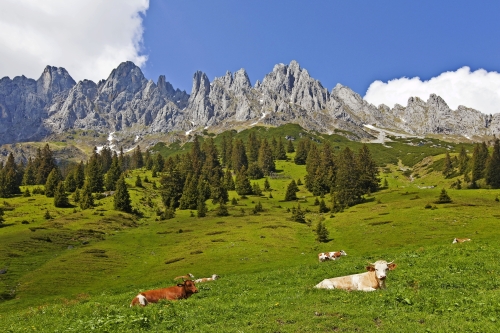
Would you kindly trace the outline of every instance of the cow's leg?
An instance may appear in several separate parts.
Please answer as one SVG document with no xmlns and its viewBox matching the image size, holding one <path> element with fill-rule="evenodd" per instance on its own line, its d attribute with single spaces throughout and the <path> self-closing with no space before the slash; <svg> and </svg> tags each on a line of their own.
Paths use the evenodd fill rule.
<svg viewBox="0 0 500 333">
<path fill-rule="evenodd" d="M 374 291 L 377 289 L 370 287 L 365 287 L 358 289 L 362 291 L 368 291 L 366 292 L 370 291 Z"/>
</svg>

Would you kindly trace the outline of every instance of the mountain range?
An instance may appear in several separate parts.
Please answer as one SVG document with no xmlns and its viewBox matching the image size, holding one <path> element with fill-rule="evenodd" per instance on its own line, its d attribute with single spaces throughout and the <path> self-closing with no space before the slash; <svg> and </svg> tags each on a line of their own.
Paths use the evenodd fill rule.
<svg viewBox="0 0 500 333">
<path fill-rule="evenodd" d="M 374 106 L 346 86 L 338 84 L 330 91 L 324 87 L 294 60 L 290 64 L 277 64 L 269 74 L 252 86 L 249 77 L 244 69 L 215 78 L 211 83 L 205 73 L 198 71 L 194 74 L 191 95 L 173 87 L 162 74 L 156 82 L 145 78 L 140 68 L 131 62 L 124 62 L 111 72 L 108 78 L 97 83 L 87 80 L 76 82 L 64 68 L 47 66 L 37 80 L 19 76 L 13 78 L 5 77 L 0 80 L 0 144 L 42 140 L 52 134 L 64 133 L 69 130 L 93 130 L 102 134 L 117 132 L 130 137 L 145 136 L 149 134 L 178 132 L 183 134 L 206 129 L 216 132 L 232 129 L 240 129 L 256 125 L 277 126 L 288 123 L 296 123 L 307 129 L 325 133 L 339 133 L 355 140 L 374 138 L 374 129 L 382 129 L 416 135 L 441 134 L 469 137 L 500 134 L 500 114 L 487 115 L 466 106 L 460 106 L 455 110 L 450 109 L 442 98 L 433 94 L 425 101 L 417 97 L 410 97 L 406 106 L 396 105 L 392 108 L 385 105 Z"/>
</svg>

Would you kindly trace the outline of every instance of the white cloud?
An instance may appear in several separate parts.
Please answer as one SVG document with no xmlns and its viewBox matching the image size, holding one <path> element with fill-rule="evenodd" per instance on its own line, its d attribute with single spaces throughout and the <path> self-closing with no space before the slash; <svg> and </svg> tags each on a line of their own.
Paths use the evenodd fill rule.
<svg viewBox="0 0 500 333">
<path fill-rule="evenodd" d="M 402 78 L 391 80 L 386 83 L 377 80 L 370 85 L 364 97 L 365 100 L 375 105 L 385 104 L 392 107 L 397 103 L 406 106 L 409 97 L 419 97 L 426 101 L 432 93 L 442 97 L 450 107 L 455 111 L 460 104 L 480 111 L 487 114 L 500 113 L 500 73 L 496 72 L 491 72 L 481 69 L 471 72 L 469 67 L 465 66 L 453 72 L 446 72 L 427 81 L 421 81 L 419 77 L 409 78 Z"/>
<path fill-rule="evenodd" d="M 112 69 L 117 67 L 120 62 L 129 60 L 141 67 L 148 58 L 140 52 L 143 32 L 141 13 L 145 13 L 149 6 L 149 0 L 1 0 L 0 5 L 0 77 L 8 76 L 12 78 L 21 75 L 37 79 L 47 65 L 65 68 L 75 80 L 90 79 L 96 81 L 108 77 Z"/>
</svg>

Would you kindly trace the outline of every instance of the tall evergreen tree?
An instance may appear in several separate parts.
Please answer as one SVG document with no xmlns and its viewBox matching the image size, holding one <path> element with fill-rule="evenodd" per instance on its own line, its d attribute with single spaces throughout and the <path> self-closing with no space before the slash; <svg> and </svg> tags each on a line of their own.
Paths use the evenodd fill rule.
<svg viewBox="0 0 500 333">
<path fill-rule="evenodd" d="M 280 137 L 277 144 L 276 153 L 276 157 L 274 157 L 278 160 L 287 160 L 286 150 L 283 141 L 281 137 Z"/>
<path fill-rule="evenodd" d="M 358 185 L 362 193 L 371 193 L 377 191 L 379 186 L 380 179 L 378 178 L 379 172 L 376 163 L 373 159 L 370 151 L 366 144 L 363 144 L 358 153 L 356 157 L 356 167 L 359 179 L 358 181 Z"/>
<path fill-rule="evenodd" d="M 492 154 L 488 161 L 486 169 L 485 176 L 487 184 L 496 189 L 500 187 L 500 140 L 496 139 L 493 147 Z"/>
<path fill-rule="evenodd" d="M 251 132 L 248 137 L 247 146 L 248 165 L 254 162 L 257 162 L 259 154 L 259 150 L 260 146 L 261 145 L 254 132 Z"/>
<path fill-rule="evenodd" d="M 486 165 L 489 155 L 487 147 L 484 141 L 482 144 L 476 144 L 474 150 L 472 157 L 472 179 L 473 187 L 475 187 L 478 180 L 484 177 L 484 173 Z"/>
<path fill-rule="evenodd" d="M 247 176 L 246 168 L 243 166 L 236 175 L 235 188 L 236 192 L 240 195 L 247 195 L 252 194 L 252 188 L 249 180 Z"/>
<path fill-rule="evenodd" d="M 228 192 L 224 185 L 223 184 L 223 178 L 219 178 L 218 176 L 214 176 L 211 180 L 210 185 L 210 195 L 213 204 L 219 203 L 223 203 L 223 204 L 227 203 L 229 199 Z"/>
<path fill-rule="evenodd" d="M 104 146 L 100 152 L 99 154 L 100 158 L 100 162 L 103 175 L 104 174 L 108 171 L 111 166 L 113 153 L 110 147 L 106 146 Z"/>
<path fill-rule="evenodd" d="M 165 162 L 165 161 L 162 155 L 158 152 L 155 156 L 153 166 L 153 170 L 157 172 L 161 172 L 164 170 Z"/>
<path fill-rule="evenodd" d="M 144 165 L 144 161 L 142 153 L 139 144 L 134 150 L 132 158 L 132 162 L 133 168 L 138 169 L 142 168 Z"/>
<path fill-rule="evenodd" d="M 36 171 L 35 166 L 31 157 L 31 155 L 28 160 L 28 162 L 24 172 L 22 184 L 25 185 L 35 185 L 36 183 Z"/>
<path fill-rule="evenodd" d="M 317 225 L 315 230 L 316 234 L 316 240 L 319 242 L 328 242 L 329 238 L 329 233 L 323 221 L 319 221 Z"/>
<path fill-rule="evenodd" d="M 309 146 L 311 143 L 309 139 L 299 140 L 298 144 L 295 157 L 294 160 L 295 164 L 300 165 L 305 165 L 306 163 L 307 155 L 308 157 Z"/>
<path fill-rule="evenodd" d="M 74 171 L 74 176 L 76 184 L 79 189 L 83 188 L 85 180 L 85 177 L 84 164 L 82 160 L 77 166 Z"/>
<path fill-rule="evenodd" d="M 251 164 L 250 162 L 248 169 L 247 174 L 250 179 L 259 179 L 265 176 L 264 175 L 264 174 L 257 162 L 252 162 Z"/>
<path fill-rule="evenodd" d="M 62 178 L 61 174 L 58 168 L 54 167 L 50 173 L 45 184 L 45 195 L 48 197 L 54 197 L 58 184 L 61 182 Z"/>
<path fill-rule="evenodd" d="M 269 175 L 276 170 L 275 164 L 274 161 L 273 152 L 271 148 L 268 143 L 267 139 L 262 139 L 261 142 L 260 149 L 259 147 L 258 162 L 259 166 L 264 174 L 265 175 Z"/>
<path fill-rule="evenodd" d="M 195 134 L 193 143 L 190 154 L 191 170 L 192 170 L 194 174 L 198 176 L 201 172 L 204 162 L 204 155 L 202 152 L 199 141 L 197 134 L 196 136 Z"/>
<path fill-rule="evenodd" d="M 61 181 L 59 181 L 54 194 L 54 206 L 60 208 L 68 207 L 70 206 L 68 198 L 66 194 L 65 187 L 64 183 Z"/>
<path fill-rule="evenodd" d="M 120 177 L 122 173 L 119 162 L 118 156 L 114 153 L 111 166 L 106 175 L 105 184 L 106 189 L 109 191 L 114 191 L 116 188 L 116 184 Z"/>
<path fill-rule="evenodd" d="M 235 185 L 231 170 L 228 168 L 227 167 L 224 177 L 224 185 L 228 191 L 233 190 L 235 190 Z"/>
<path fill-rule="evenodd" d="M 453 167 L 450 155 L 449 156 L 449 152 L 446 152 L 442 173 L 445 177 L 446 178 L 447 178 L 451 175 L 453 171 Z"/>
<path fill-rule="evenodd" d="M 45 184 L 48 176 L 52 170 L 56 165 L 55 160 L 48 144 L 46 144 L 43 149 L 39 153 L 41 154 L 37 155 L 38 160 L 36 164 L 38 168 L 37 169 L 36 184 Z"/>
<path fill-rule="evenodd" d="M 152 170 L 154 161 L 151 155 L 150 150 L 146 150 L 144 157 L 144 166 L 145 166 L 147 170 Z"/>
<path fill-rule="evenodd" d="M 462 175 L 464 175 L 468 167 L 469 163 L 469 158 L 466 151 L 464 146 L 461 146 L 461 149 L 459 154 L 458 163 L 459 173 Z"/>
<path fill-rule="evenodd" d="M 191 210 L 197 209 L 198 199 L 198 176 L 189 174 L 184 185 L 182 195 L 179 202 L 179 208 L 182 209 L 193 209 Z"/>
<path fill-rule="evenodd" d="M 358 169 L 355 167 L 356 163 L 354 153 L 346 146 L 340 154 L 337 161 L 338 168 L 337 169 L 336 182 L 334 190 L 336 199 L 341 206 L 344 207 L 351 206 L 361 202 L 363 191 L 359 184 L 359 178 Z"/>
<path fill-rule="evenodd" d="M 295 180 L 293 180 L 289 183 L 285 196 L 285 201 L 292 201 L 297 199 L 297 195 L 296 194 L 299 190 Z"/>
<path fill-rule="evenodd" d="M 83 210 L 88 209 L 94 207 L 94 199 L 92 194 L 92 190 L 88 182 L 86 181 L 83 186 L 82 190 L 80 194 L 80 200 L 78 201 L 81 209 Z"/>
<path fill-rule="evenodd" d="M 320 167 L 321 161 L 321 157 L 319 153 L 317 145 L 311 143 L 306 160 L 306 169 L 307 173 L 304 179 L 306 188 L 310 191 L 315 195 L 320 195 L 319 191 L 314 186 L 317 182 L 317 171 Z M 322 174 L 323 170 L 320 170 L 319 176 Z"/>
<path fill-rule="evenodd" d="M 288 141 L 287 144 L 286 152 L 288 153 L 292 153 L 296 151 L 295 150 L 294 145 L 292 140 L 286 140 Z"/>
<path fill-rule="evenodd" d="M 69 172 L 66 177 L 64 182 L 65 190 L 68 192 L 74 192 L 77 188 L 76 180 L 75 179 L 74 174 L 75 176 L 74 172 Z"/>
<path fill-rule="evenodd" d="M 88 163 L 86 170 L 86 177 L 87 181 L 93 193 L 99 193 L 103 191 L 104 185 L 104 178 L 101 165 L 99 156 L 95 149 Z"/>
<path fill-rule="evenodd" d="M 182 176 L 177 167 L 173 167 L 169 170 L 163 175 L 160 180 L 161 186 L 161 193 L 162 201 L 166 209 L 170 208 L 173 209 L 179 207 L 179 202 L 182 195 L 185 180 Z"/>
<path fill-rule="evenodd" d="M 116 185 L 116 191 L 113 197 L 114 197 L 114 209 L 117 210 L 127 212 L 131 212 L 132 210 L 131 201 L 130 197 L 125 180 L 124 176 L 122 175 L 118 181 Z"/>
<path fill-rule="evenodd" d="M 245 167 L 245 170 L 248 166 L 248 161 L 244 145 L 242 141 L 243 140 L 237 139 L 234 142 L 234 146 L 232 150 L 232 164 L 233 170 L 237 173 L 239 172 L 241 168 Z"/>
</svg>

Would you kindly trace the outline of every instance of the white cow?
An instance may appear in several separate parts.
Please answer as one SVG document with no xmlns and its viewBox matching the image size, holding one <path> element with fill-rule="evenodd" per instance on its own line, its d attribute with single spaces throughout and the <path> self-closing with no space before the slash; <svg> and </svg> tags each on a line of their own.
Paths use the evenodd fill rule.
<svg viewBox="0 0 500 333">
<path fill-rule="evenodd" d="M 215 274 L 212 275 L 212 276 L 208 278 L 203 278 L 197 279 L 193 282 L 197 283 L 201 283 L 204 282 L 213 281 L 219 279 L 219 276 Z"/>
<path fill-rule="evenodd" d="M 467 238 L 454 238 L 452 242 L 452 244 L 457 243 L 462 243 L 467 241 L 471 241 L 471 239 Z"/>
<path fill-rule="evenodd" d="M 347 256 L 346 252 L 342 250 L 341 251 L 335 252 L 331 252 L 319 253 L 318 256 L 319 261 L 322 262 L 329 260 L 335 260 L 339 258 L 343 255 L 343 256 Z"/>
<path fill-rule="evenodd" d="M 385 289 L 386 271 L 395 269 L 397 265 L 392 262 L 388 263 L 382 260 L 380 260 L 366 267 L 367 272 L 346 276 L 325 279 L 315 286 L 315 288 L 332 289 L 356 290 L 367 291 L 373 291 L 377 289 Z"/>
</svg>

